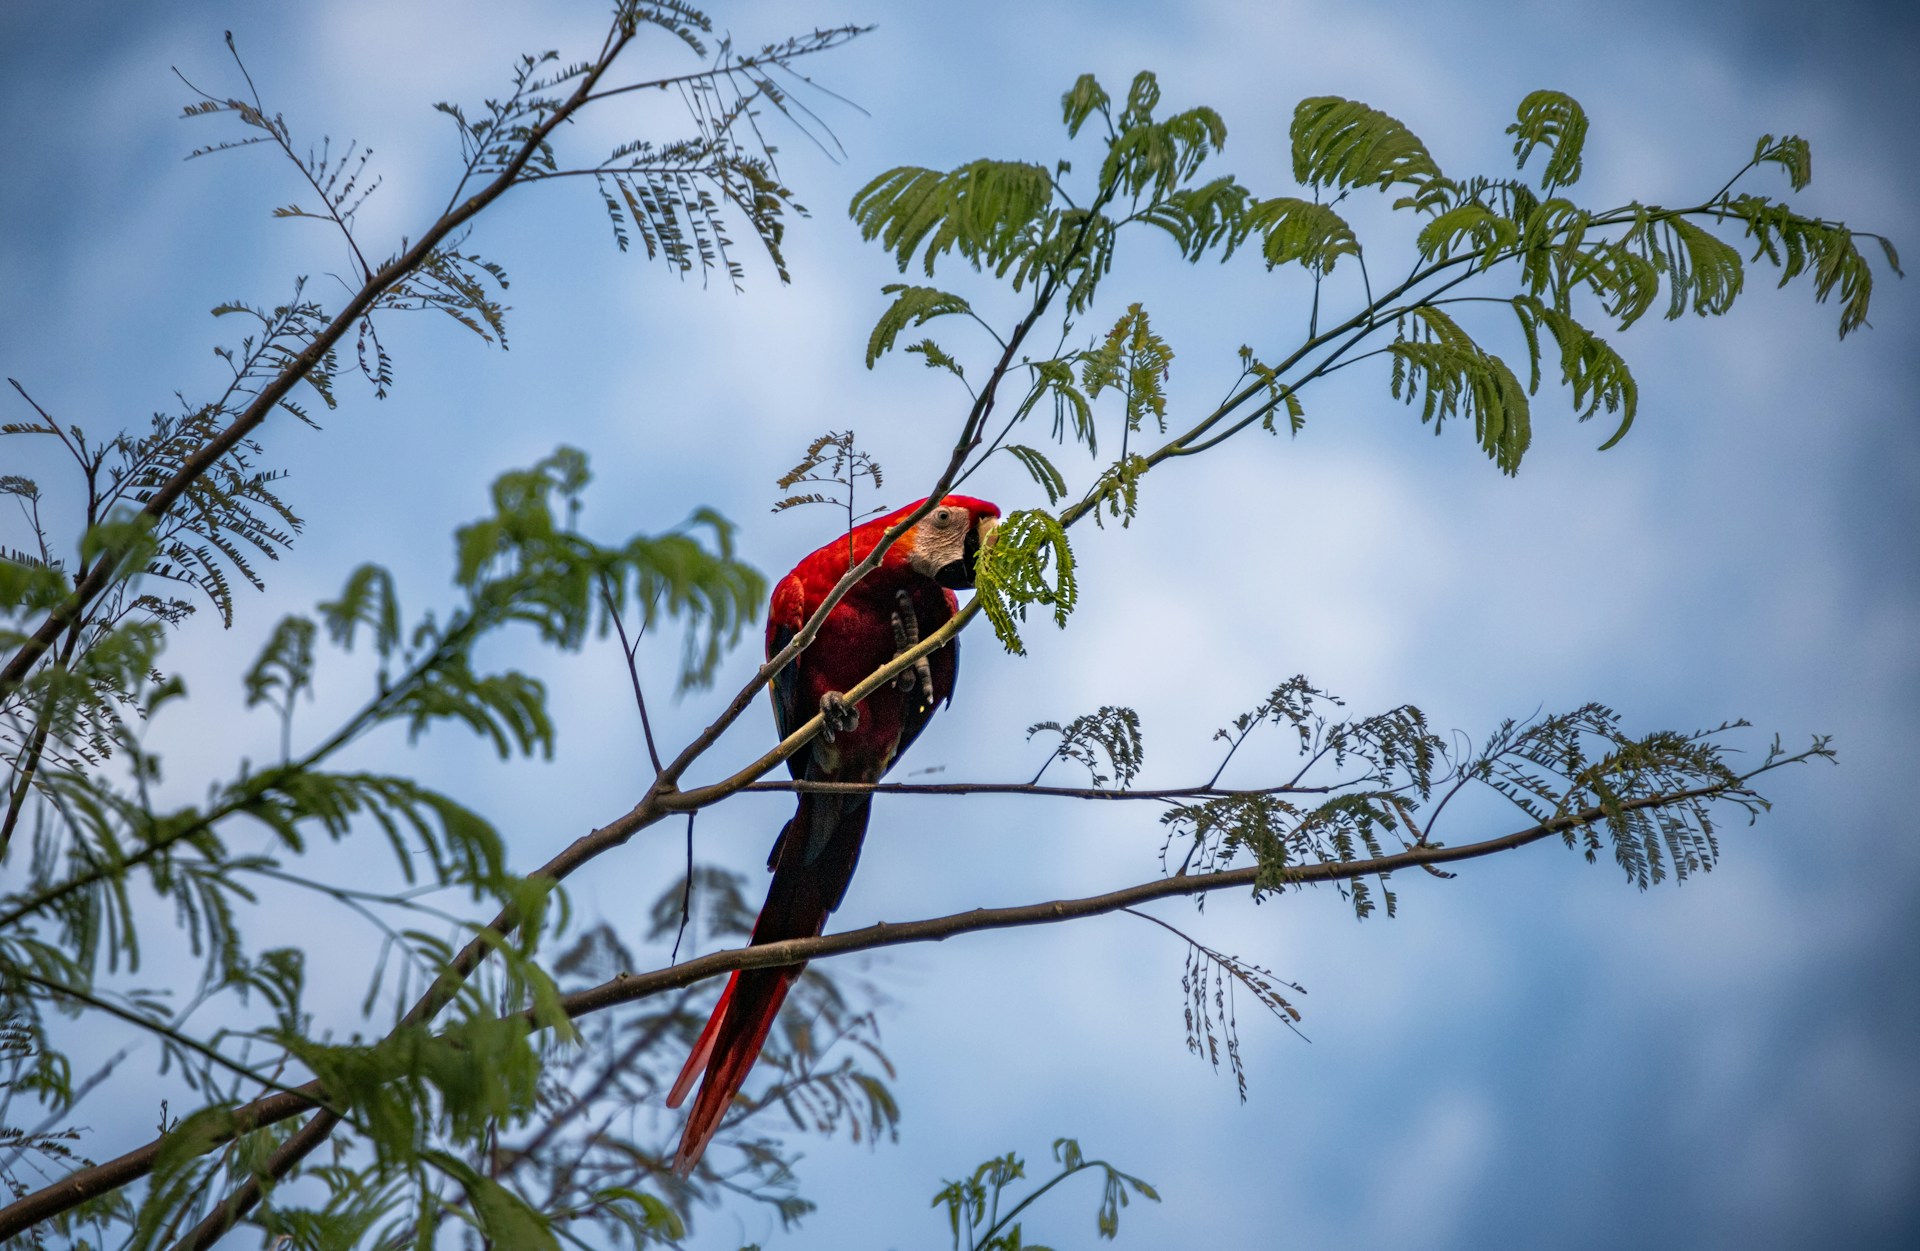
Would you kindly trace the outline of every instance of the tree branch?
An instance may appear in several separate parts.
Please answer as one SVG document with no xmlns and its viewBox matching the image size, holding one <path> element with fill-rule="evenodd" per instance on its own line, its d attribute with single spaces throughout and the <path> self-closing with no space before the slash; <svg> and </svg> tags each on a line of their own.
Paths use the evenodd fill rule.
<svg viewBox="0 0 1920 1251">
<path fill-rule="evenodd" d="M 993 795 L 1015 795 L 1107 801 L 1174 801 L 1244 797 L 1279 794 L 1324 794 L 1340 788 L 1339 784 L 1312 787 L 1287 784 L 1258 788 L 1224 788 L 1209 784 L 1182 788 L 1138 789 L 1081 788 L 1046 786 L 1030 783 L 872 783 L 799 780 L 773 780 L 750 783 L 741 789 L 753 792 L 816 793 L 822 794 Z"/>
</svg>

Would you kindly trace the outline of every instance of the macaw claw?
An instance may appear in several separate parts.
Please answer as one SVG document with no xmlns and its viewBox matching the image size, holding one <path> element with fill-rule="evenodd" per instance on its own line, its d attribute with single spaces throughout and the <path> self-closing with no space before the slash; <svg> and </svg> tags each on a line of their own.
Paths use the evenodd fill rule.
<svg viewBox="0 0 1920 1251">
<path fill-rule="evenodd" d="M 919 644 L 918 615 L 911 595 L 903 590 L 896 593 L 899 610 L 891 615 L 897 656 Z M 933 682 L 928 658 L 923 656 L 897 677 L 896 686 L 903 691 L 911 691 L 917 686 L 920 690 L 923 708 L 931 708 L 934 701 Z"/>
<path fill-rule="evenodd" d="M 850 703 L 841 692 L 829 691 L 821 695 L 820 708 L 823 721 L 822 735 L 830 743 L 837 734 L 857 729 L 860 722 L 860 715 L 857 705 Z"/>
</svg>

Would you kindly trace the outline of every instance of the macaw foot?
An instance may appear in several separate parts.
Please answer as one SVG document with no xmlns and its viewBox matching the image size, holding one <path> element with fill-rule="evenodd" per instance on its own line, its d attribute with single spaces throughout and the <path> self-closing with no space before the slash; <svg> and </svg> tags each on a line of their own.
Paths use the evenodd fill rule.
<svg viewBox="0 0 1920 1251">
<path fill-rule="evenodd" d="M 896 593 L 899 610 L 892 615 L 897 657 L 920 642 L 917 614 L 910 594 L 903 590 Z M 919 687 L 924 707 L 931 707 L 934 697 L 930 666 L 927 657 L 921 657 L 909 668 L 901 673 L 895 681 L 899 690 L 909 691 Z"/>
<path fill-rule="evenodd" d="M 839 692 L 829 691 L 821 696 L 820 709 L 823 720 L 822 736 L 830 743 L 838 733 L 856 730 L 861 720 L 857 705 L 851 703 Z"/>
</svg>

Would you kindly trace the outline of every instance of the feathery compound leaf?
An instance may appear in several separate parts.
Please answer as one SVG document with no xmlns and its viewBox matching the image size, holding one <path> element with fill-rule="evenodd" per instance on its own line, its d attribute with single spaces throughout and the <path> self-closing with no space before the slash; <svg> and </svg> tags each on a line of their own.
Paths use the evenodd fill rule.
<svg viewBox="0 0 1920 1251">
<path fill-rule="evenodd" d="M 976 267 L 998 267 L 1008 260 L 1049 206 L 1053 193 L 1052 176 L 1043 166 L 982 159 L 946 173 L 917 167 L 900 167 L 878 176 L 855 195 L 848 209 L 865 240 L 879 239 L 903 272 L 924 244 L 924 270 L 931 278 L 938 255 L 956 250 Z"/>
<path fill-rule="evenodd" d="M 1257 359 L 1251 346 L 1242 345 L 1238 351 L 1242 364 L 1242 380 L 1251 378 L 1264 388 L 1268 397 L 1261 420 L 1262 428 L 1271 433 L 1278 433 L 1276 417 L 1279 410 L 1284 407 L 1291 433 L 1297 436 L 1305 426 L 1304 407 L 1293 387 L 1281 385 L 1277 369 Z"/>
<path fill-rule="evenodd" d="M 1316 187 L 1337 188 L 1371 185 L 1384 189 L 1400 182 L 1422 189 L 1443 177 L 1424 145 L 1401 121 L 1361 103 L 1334 96 L 1304 98 L 1296 108 L 1291 128 L 1294 175 L 1298 182 Z"/>
<path fill-rule="evenodd" d="M 1296 261 L 1310 272 L 1323 276 L 1331 272 L 1340 255 L 1361 256 L 1361 247 L 1350 225 L 1330 206 L 1286 196 L 1255 201 L 1247 215 L 1247 229 L 1262 236 L 1262 254 L 1269 268 Z"/>
<path fill-rule="evenodd" d="M 1022 464 L 1036 483 L 1047 493 L 1049 505 L 1055 504 L 1066 495 L 1066 481 L 1056 467 L 1039 451 L 1024 445 L 1009 445 L 1003 449 Z"/>
<path fill-rule="evenodd" d="M 1223 121 L 1213 109 L 1199 106 L 1155 123 L 1151 114 L 1161 95 L 1154 74 L 1142 71 L 1134 80 L 1119 132 L 1110 140 L 1100 179 L 1102 186 L 1114 186 L 1136 200 L 1150 191 L 1152 200 L 1165 199 L 1177 186 L 1192 179 L 1207 156 L 1223 147 L 1227 132 Z"/>
<path fill-rule="evenodd" d="M 964 367 L 935 341 L 930 337 L 917 343 L 909 345 L 905 350 L 910 354 L 916 354 L 923 357 L 928 368 L 943 370 L 964 381 L 965 377 Z"/>
<path fill-rule="evenodd" d="M 265 702 L 289 714 L 296 698 L 303 691 L 311 694 L 314 663 L 313 644 L 317 627 L 307 617 L 288 615 L 278 623 L 256 661 L 244 678 L 248 708 Z"/>
<path fill-rule="evenodd" d="M 1055 759 L 1076 761 L 1087 769 L 1094 787 L 1104 787 L 1110 779 L 1101 767 L 1101 755 L 1105 758 L 1119 789 L 1124 790 L 1131 785 L 1144 762 L 1139 715 L 1131 708 L 1108 705 L 1094 713 L 1077 716 L 1065 725 L 1051 720 L 1030 725 L 1026 734 L 1029 741 L 1038 733 L 1045 731 L 1060 735 L 1061 739 L 1035 776 L 1035 784 Z"/>
<path fill-rule="evenodd" d="M 1599 809 L 1597 822 L 1568 828 L 1562 839 L 1593 863 L 1610 842 L 1615 861 L 1641 890 L 1672 875 L 1677 881 L 1712 868 L 1719 853 L 1709 801 L 1730 803 L 1752 814 L 1766 805 L 1726 763 L 1726 750 L 1716 740 L 1726 731 L 1744 726 L 1740 721 L 1693 733 L 1661 731 L 1635 739 L 1622 731 L 1618 714 L 1602 705 L 1592 704 L 1526 725 L 1506 721 L 1467 769 L 1536 820 L 1550 820 L 1587 809 Z M 1651 808 L 1629 806 L 1652 795 L 1700 792 L 1687 802 Z M 1816 739 L 1811 749 L 1793 760 L 1832 756 L 1824 740 Z M 1767 765 L 1785 757 L 1776 741 Z"/>
<path fill-rule="evenodd" d="M 1124 312 L 1099 346 L 1080 354 L 1081 384 L 1089 401 L 1108 388 L 1118 388 L 1123 392 L 1127 430 L 1139 431 L 1146 416 L 1151 413 L 1163 433 L 1165 429 L 1166 400 L 1163 384 L 1173 359 L 1173 349 L 1161 338 L 1152 332 L 1144 306 L 1136 301 Z"/>
<path fill-rule="evenodd" d="M 1536 147 L 1545 146 L 1549 154 L 1541 175 L 1541 187 L 1546 191 L 1571 185 L 1579 179 L 1582 169 L 1582 155 L 1588 124 L 1584 109 L 1570 96 L 1553 90 L 1536 90 L 1524 97 L 1517 110 L 1517 119 L 1505 132 L 1515 136 L 1514 149 L 1517 166 L 1523 169 Z"/>
<path fill-rule="evenodd" d="M 1088 118 L 1096 111 L 1110 120 L 1110 97 L 1092 74 L 1081 74 L 1062 98 L 1063 119 L 1070 138 L 1076 136 Z"/>
<path fill-rule="evenodd" d="M 1539 326 L 1545 324 L 1560 354 L 1563 380 L 1572 390 L 1577 419 L 1584 422 L 1602 409 L 1622 414 L 1620 426 L 1601 446 L 1602 451 L 1615 445 L 1630 429 L 1637 409 L 1637 385 L 1623 357 L 1607 343 L 1567 313 L 1550 307 L 1532 296 L 1518 296 L 1512 302 L 1527 341 L 1531 362 L 1530 393 L 1537 393 L 1540 381 Z"/>
<path fill-rule="evenodd" d="M 1738 250 L 1678 213 L 1636 206 L 1636 219 L 1623 238 L 1620 245 L 1649 264 L 1655 273 L 1667 279 L 1669 298 L 1666 318 L 1677 319 L 1690 307 L 1699 316 L 1716 316 L 1727 312 L 1743 288 L 1744 268 Z"/>
<path fill-rule="evenodd" d="M 1252 201 L 1250 192 L 1229 176 L 1222 176 L 1198 187 L 1181 187 L 1159 196 L 1136 212 L 1137 219 L 1165 230 L 1175 241 L 1184 259 L 1199 261 L 1209 249 L 1222 244 L 1221 260 L 1228 258 L 1249 233 L 1248 204 Z"/>
<path fill-rule="evenodd" d="M 1409 404 L 1422 397 L 1422 422 L 1432 422 L 1437 433 L 1448 418 L 1468 413 L 1474 418 L 1476 439 L 1505 474 L 1515 473 L 1530 441 L 1530 414 L 1526 390 L 1501 358 L 1484 351 L 1459 325 L 1438 309 L 1425 305 L 1401 320 L 1400 337 L 1387 347 L 1394 360 L 1391 393 Z"/>
<path fill-rule="evenodd" d="M 560 1244 L 547 1218 L 529 1206 L 521 1197 L 499 1183 L 479 1173 L 452 1155 L 432 1150 L 423 1155 L 454 1177 L 465 1191 L 479 1232 L 490 1245 L 535 1251 L 560 1251 Z"/>
<path fill-rule="evenodd" d="M 1118 518 L 1125 529 L 1137 514 L 1139 498 L 1139 481 L 1149 467 L 1145 458 L 1136 453 L 1124 456 L 1104 470 L 1089 493 L 1096 506 L 1092 514 L 1097 525 L 1104 529 L 1105 517 Z"/>
<path fill-rule="evenodd" d="M 1477 199 L 1468 199 L 1440 213 L 1421 230 L 1417 238 L 1417 245 L 1422 256 L 1430 260 L 1443 260 L 1453 255 L 1463 241 L 1468 245 L 1467 250 L 1480 253 L 1483 268 L 1502 252 L 1518 243 L 1519 229 L 1514 222 Z"/>
<path fill-rule="evenodd" d="M 1825 302 L 1837 288 L 1843 301 L 1839 331 L 1841 337 L 1866 324 L 1873 286 L 1871 267 L 1858 250 L 1857 238 L 1878 238 L 1890 269 L 1897 276 L 1902 275 L 1897 253 L 1889 239 L 1855 233 L 1843 224 L 1804 217 L 1783 203 L 1756 196 L 1738 196 L 1727 202 L 1727 209 L 1745 224 L 1748 236 L 1755 241 L 1754 261 L 1763 257 L 1781 270 L 1780 287 L 1803 273 L 1811 273 L 1817 302 Z"/>
<path fill-rule="evenodd" d="M 344 649 L 351 649 L 361 626 L 370 627 L 377 653 L 384 658 L 392 653 L 401 640 L 399 607 L 392 574 L 382 566 L 366 564 L 357 568 L 349 577 L 338 599 L 317 605 L 331 641 Z"/>
<path fill-rule="evenodd" d="M 893 303 L 882 313 L 870 335 L 865 358 L 866 367 L 873 368 L 879 358 L 893 347 L 902 332 L 940 316 L 971 313 L 971 305 L 962 297 L 930 287 L 890 283 L 882 288 L 882 293 L 895 296 Z"/>
<path fill-rule="evenodd" d="M 1078 593 L 1073 556 L 1064 528 L 1056 518 L 1044 510 L 1032 509 L 1012 512 L 995 532 L 994 541 L 981 552 L 976 573 L 976 596 L 1003 646 L 1014 655 L 1025 655 L 1016 623 L 1025 620 L 1029 607 L 1036 604 L 1051 607 L 1056 626 L 1063 627 L 1077 602 Z"/>
<path fill-rule="evenodd" d="M 1811 153 L 1808 141 L 1798 136 L 1784 136 L 1777 140 L 1770 134 L 1762 136 L 1756 144 L 1753 164 L 1771 163 L 1779 165 L 1786 171 L 1792 189 L 1797 191 L 1805 188 L 1811 182 Z"/>
</svg>

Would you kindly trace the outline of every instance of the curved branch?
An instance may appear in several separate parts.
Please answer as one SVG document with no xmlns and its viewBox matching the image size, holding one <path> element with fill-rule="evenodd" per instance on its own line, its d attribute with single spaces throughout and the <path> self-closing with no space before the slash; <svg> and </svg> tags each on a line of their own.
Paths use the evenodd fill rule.
<svg viewBox="0 0 1920 1251">
<path fill-rule="evenodd" d="M 1342 783 L 1312 787 L 1287 784 L 1256 788 L 1222 788 L 1212 784 L 1179 788 L 1117 790 L 1093 787 L 1082 788 L 1046 786 L 1030 783 L 887 783 L 835 782 L 804 780 L 773 780 L 750 783 L 741 789 L 752 792 L 841 794 L 974 795 L 1014 795 L 1106 801 L 1172 801 L 1247 797 L 1280 794 L 1325 794 L 1341 788 Z"/>
</svg>

